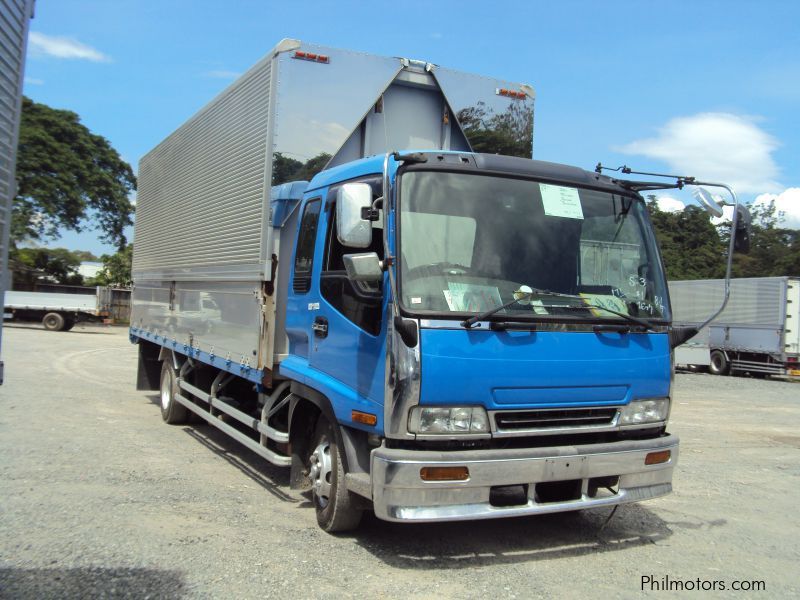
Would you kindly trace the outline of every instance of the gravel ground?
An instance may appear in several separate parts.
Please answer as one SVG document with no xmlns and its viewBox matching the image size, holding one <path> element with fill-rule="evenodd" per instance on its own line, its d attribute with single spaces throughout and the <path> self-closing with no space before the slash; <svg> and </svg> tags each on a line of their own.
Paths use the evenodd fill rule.
<svg viewBox="0 0 800 600">
<path fill-rule="evenodd" d="M 155 393 L 134 391 L 136 353 L 123 329 L 84 326 L 63 334 L 14 325 L 5 328 L 2 340 L 7 379 L 0 390 L 0 598 L 293 597 L 516 598 L 640 595 L 641 578 L 722 581 L 763 580 L 767 589 L 760 596 L 800 596 L 797 573 L 800 550 L 796 498 L 800 489 L 800 385 L 789 382 L 692 374 L 677 375 L 671 430 L 683 439 L 672 496 L 621 508 L 604 529 L 610 509 L 529 518 L 431 525 L 396 525 L 368 517 L 357 533 L 333 537 L 318 530 L 309 499 L 288 489 L 287 476 L 209 426 L 171 427 L 162 423 Z M 718 597 L 743 595 L 726 590 Z"/>
</svg>

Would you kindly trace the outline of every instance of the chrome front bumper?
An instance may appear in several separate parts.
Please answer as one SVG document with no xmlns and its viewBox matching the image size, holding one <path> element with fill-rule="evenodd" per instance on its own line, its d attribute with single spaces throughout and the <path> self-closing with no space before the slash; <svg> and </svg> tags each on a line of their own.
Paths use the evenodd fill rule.
<svg viewBox="0 0 800 600">
<path fill-rule="evenodd" d="M 390 521 L 447 521 L 507 517 L 558 512 L 614 505 L 654 498 L 671 492 L 672 473 L 678 458 L 679 441 L 677 436 L 666 435 L 657 439 L 624 441 L 580 446 L 566 446 L 532 449 L 455 451 L 445 452 L 390 449 L 383 447 L 373 450 L 371 459 L 372 493 L 375 513 L 379 518 Z M 553 502 L 536 502 L 536 483 L 581 480 L 580 498 Z M 493 486 L 528 485 L 527 503 L 508 506 L 493 506 L 489 499 Z M 420 471 L 422 467 L 465 466 L 469 469 L 469 479 L 465 481 L 427 482 L 421 479 Z M 590 497 L 588 491 L 591 478 L 619 476 L 617 491 L 601 497 Z M 649 452 L 671 450 L 670 460 L 661 464 L 645 465 L 645 457 Z"/>
</svg>

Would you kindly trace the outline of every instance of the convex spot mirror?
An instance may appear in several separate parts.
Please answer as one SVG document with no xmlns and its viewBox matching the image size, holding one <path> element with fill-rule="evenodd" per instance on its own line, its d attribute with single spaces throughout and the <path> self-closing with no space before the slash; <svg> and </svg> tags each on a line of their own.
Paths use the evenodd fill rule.
<svg viewBox="0 0 800 600">
<path fill-rule="evenodd" d="M 718 202 L 714 199 L 712 195 L 707 189 L 700 187 L 694 187 L 691 192 L 695 198 L 703 207 L 708 213 L 717 218 L 723 217 L 723 212 Z"/>
<path fill-rule="evenodd" d="M 344 265 L 349 279 L 354 282 L 380 282 L 383 277 L 383 272 L 378 255 L 374 252 L 349 254 L 343 256 Z"/>
<path fill-rule="evenodd" d="M 752 217 L 748 209 L 740 204 L 737 210 L 735 228 L 733 232 L 734 238 L 734 251 L 746 254 L 750 252 L 750 244 L 752 224 Z"/>
<path fill-rule="evenodd" d="M 349 183 L 343 185 L 337 192 L 336 210 L 337 236 L 340 243 L 346 247 L 359 248 L 366 248 L 370 246 L 372 239 L 372 225 L 370 220 L 363 218 L 362 208 L 367 214 L 372 205 L 372 188 L 367 183 Z"/>
</svg>

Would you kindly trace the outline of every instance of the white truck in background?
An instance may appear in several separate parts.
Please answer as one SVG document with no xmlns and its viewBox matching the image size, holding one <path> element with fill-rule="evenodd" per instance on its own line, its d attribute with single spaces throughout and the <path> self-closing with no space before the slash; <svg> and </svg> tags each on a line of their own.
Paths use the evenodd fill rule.
<svg viewBox="0 0 800 600">
<path fill-rule="evenodd" d="M 55 331 L 69 331 L 77 322 L 100 321 L 110 316 L 111 289 L 98 286 L 94 294 L 64 293 L 29 291 L 9 291 L 5 293 L 4 310 L 4 318 L 25 321 L 40 321 L 46 330 Z"/>
<path fill-rule="evenodd" d="M 789 376 L 800 376 L 800 277 L 739 278 L 731 280 L 730 299 L 724 311 L 694 337 L 676 348 L 675 361 L 679 365 L 708 367 L 710 373 L 719 375 L 743 373 Z M 701 323 L 711 307 L 719 305 L 724 293 L 724 279 L 708 280 L 672 281 L 668 284 L 673 306 L 673 318 L 676 323 L 689 324 Z"/>
</svg>

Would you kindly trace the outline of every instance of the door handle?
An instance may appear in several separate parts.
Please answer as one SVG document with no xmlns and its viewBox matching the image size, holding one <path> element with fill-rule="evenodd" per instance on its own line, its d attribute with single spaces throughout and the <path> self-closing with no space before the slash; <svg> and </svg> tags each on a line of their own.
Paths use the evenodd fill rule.
<svg viewBox="0 0 800 600">
<path fill-rule="evenodd" d="M 328 333 L 328 322 L 327 318 L 317 316 L 312 324 L 312 329 L 316 338 L 323 338 L 327 337 Z"/>
</svg>

